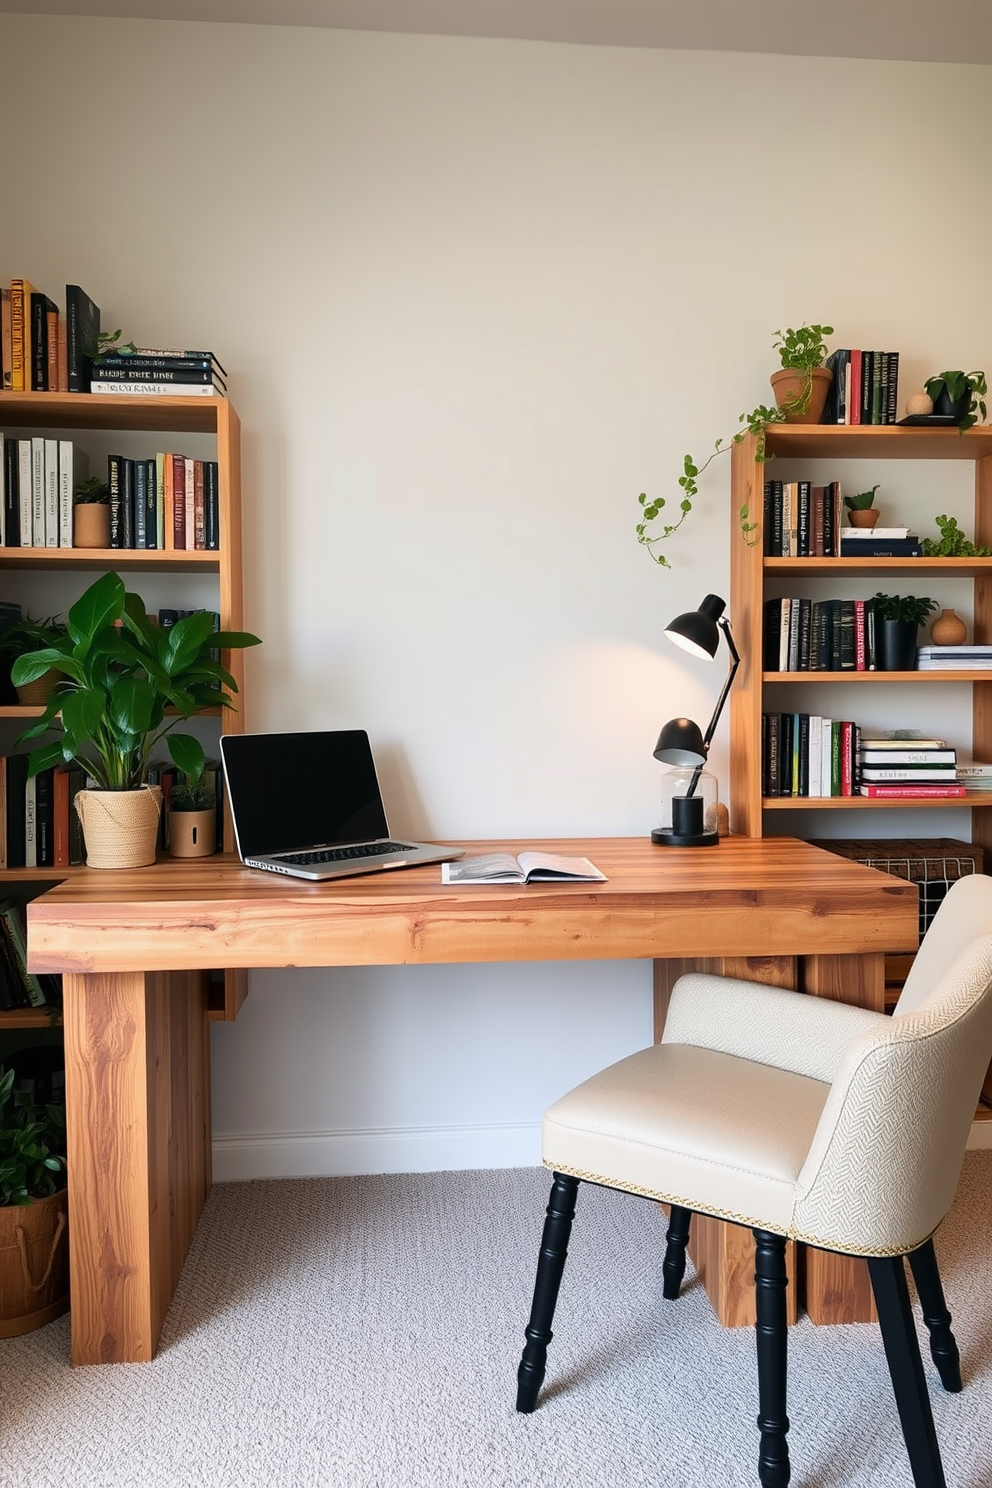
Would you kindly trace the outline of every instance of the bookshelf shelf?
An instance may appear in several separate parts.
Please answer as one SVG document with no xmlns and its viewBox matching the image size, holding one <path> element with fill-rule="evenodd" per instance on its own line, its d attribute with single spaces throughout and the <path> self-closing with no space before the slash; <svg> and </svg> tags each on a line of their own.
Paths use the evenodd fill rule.
<svg viewBox="0 0 992 1488">
<path fill-rule="evenodd" d="M 861 796 L 817 798 L 807 797 L 763 798 L 762 807 L 768 811 L 820 810 L 843 811 L 847 810 L 930 809 L 968 807 L 980 809 L 992 806 L 992 792 L 969 792 L 963 797 L 926 799 L 918 798 L 903 798 L 869 799 Z"/>
<path fill-rule="evenodd" d="M 223 630 L 244 630 L 241 531 L 241 431 L 239 417 L 227 397 L 110 395 L 0 392 L 0 432 L 15 437 L 71 431 L 76 442 L 85 447 L 91 434 L 92 458 L 105 459 L 108 434 L 118 434 L 141 446 L 149 434 L 148 453 L 164 449 L 181 450 L 183 435 L 208 436 L 217 463 L 220 543 L 219 550 L 38 548 L 0 546 L 0 585 L 7 583 L 7 595 L 27 603 L 32 614 L 55 612 L 63 578 L 66 597 L 61 613 L 80 590 L 81 584 L 110 569 L 132 577 L 128 584 L 140 591 L 145 580 L 161 593 L 160 579 L 172 574 L 189 576 L 184 583 L 194 585 L 192 603 L 217 610 Z M 227 971 L 222 982 L 211 981 L 210 1016 L 233 1019 L 245 997 L 247 975 L 242 971 Z M 91 869 L 58 867 L 0 869 L 0 884 L 46 886 Z M 39 707 L 0 706 L 0 754 L 11 752 L 19 730 L 43 712 Z M 239 687 L 238 707 L 223 711 L 225 732 L 244 729 L 244 651 L 236 650 L 222 656 Z M 44 1026 L 48 1020 L 43 1009 L 40 1023 L 13 1024 L 11 1017 L 35 1016 L 30 1009 L 0 1015 L 0 1030 L 17 1026 Z M 233 832 L 228 818 L 224 827 L 224 849 L 233 850 Z M 220 709 L 201 715 L 219 729 Z M 176 601 L 153 599 L 149 606 Z"/>
<path fill-rule="evenodd" d="M 764 558 L 763 567 L 767 575 L 812 578 L 870 575 L 903 575 L 929 573 L 962 578 L 971 578 L 992 575 L 992 558 L 945 558 L 920 556 L 900 558 Z"/>
<path fill-rule="evenodd" d="M 764 684 L 811 683 L 853 685 L 905 683 L 973 683 L 992 682 L 992 669 L 968 670 L 886 671 L 826 671 L 764 672 L 761 679 Z"/>
<path fill-rule="evenodd" d="M 20 1009 L 0 1011 L 0 1032 L 30 1029 L 46 1029 L 59 1026 L 47 1009 L 22 1008 Z"/>
</svg>

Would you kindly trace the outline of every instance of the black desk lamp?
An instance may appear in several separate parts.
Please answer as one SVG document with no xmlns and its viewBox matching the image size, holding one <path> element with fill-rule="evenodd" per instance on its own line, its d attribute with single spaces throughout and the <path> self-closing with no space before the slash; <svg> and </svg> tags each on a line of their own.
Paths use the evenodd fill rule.
<svg viewBox="0 0 992 1488">
<path fill-rule="evenodd" d="M 711 594 L 706 596 L 697 610 L 680 615 L 666 627 L 665 633 L 673 642 L 692 655 L 713 659 L 719 647 L 720 632 L 724 633 L 732 662 L 704 736 L 695 722 L 686 718 L 676 718 L 664 724 L 653 755 L 662 763 L 694 768 L 685 796 L 677 796 L 672 800 L 673 818 L 671 828 L 655 828 L 650 839 L 657 845 L 689 847 L 715 846 L 719 841 L 718 832 L 704 830 L 704 802 L 696 791 L 716 728 L 740 662 L 740 657 L 734 642 L 729 621 L 724 614 L 725 600 Z"/>
</svg>

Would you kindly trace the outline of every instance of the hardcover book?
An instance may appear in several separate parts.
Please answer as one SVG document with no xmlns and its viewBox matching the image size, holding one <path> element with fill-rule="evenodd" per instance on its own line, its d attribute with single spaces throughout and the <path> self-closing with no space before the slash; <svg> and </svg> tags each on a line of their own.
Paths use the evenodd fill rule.
<svg viewBox="0 0 992 1488">
<path fill-rule="evenodd" d="M 66 346 L 67 386 L 69 392 L 86 392 L 90 391 L 91 359 L 97 348 L 100 330 L 100 309 L 79 285 L 66 285 Z"/>
<path fill-rule="evenodd" d="M 533 851 L 525 851 L 516 856 L 509 853 L 494 853 L 464 858 L 456 862 L 442 863 L 442 883 L 449 884 L 527 883 L 535 881 L 606 881 L 606 876 L 586 858 L 561 856 Z"/>
</svg>

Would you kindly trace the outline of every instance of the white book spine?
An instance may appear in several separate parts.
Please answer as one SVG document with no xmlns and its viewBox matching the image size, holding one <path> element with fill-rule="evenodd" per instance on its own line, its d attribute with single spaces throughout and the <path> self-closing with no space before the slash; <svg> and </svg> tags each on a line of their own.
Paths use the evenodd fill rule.
<svg viewBox="0 0 992 1488">
<path fill-rule="evenodd" d="M 45 446 L 45 547 L 59 547 L 59 440 L 46 438 L 44 442 Z"/>
<path fill-rule="evenodd" d="M 32 776 L 26 781 L 25 796 L 25 867 L 37 867 L 36 802 L 36 777 Z"/>
<path fill-rule="evenodd" d="M 832 763 L 831 759 L 832 739 L 832 720 L 828 718 L 821 719 L 822 729 L 821 776 L 820 793 L 821 797 L 829 798 L 831 794 L 831 777 Z"/>
<path fill-rule="evenodd" d="M 91 393 L 101 395 L 190 397 L 195 396 L 225 396 L 224 392 L 213 383 L 191 384 L 136 382 L 119 382 L 93 381 L 91 385 Z"/>
<path fill-rule="evenodd" d="M 18 442 L 19 488 L 19 517 L 20 545 L 28 547 L 32 545 L 33 504 L 32 497 L 32 440 L 21 438 Z"/>
<path fill-rule="evenodd" d="M 810 716 L 809 721 L 808 741 L 809 753 L 808 776 L 808 789 L 810 797 L 815 797 L 819 795 L 822 761 L 822 719 L 818 716 Z"/>
<path fill-rule="evenodd" d="M 46 546 L 45 531 L 45 441 L 43 437 L 31 437 L 31 524 L 29 530 L 31 534 L 30 546 L 41 547 Z"/>
<path fill-rule="evenodd" d="M 77 485 L 89 475 L 89 454 L 69 440 L 62 440 L 59 446 L 59 546 L 71 548 L 73 543 L 74 493 Z"/>
</svg>

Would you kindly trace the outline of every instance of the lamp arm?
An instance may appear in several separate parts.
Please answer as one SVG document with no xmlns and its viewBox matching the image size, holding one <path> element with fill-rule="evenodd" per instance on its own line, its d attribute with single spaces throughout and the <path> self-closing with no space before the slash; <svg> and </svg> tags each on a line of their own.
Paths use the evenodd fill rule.
<svg viewBox="0 0 992 1488">
<path fill-rule="evenodd" d="M 729 620 L 722 616 L 717 622 L 724 634 L 732 659 L 732 663 L 725 680 L 703 740 L 704 748 L 707 754 L 720 717 L 740 663 L 741 659 L 733 639 Z M 686 796 L 694 796 L 705 761 L 695 767 Z"/>
</svg>

